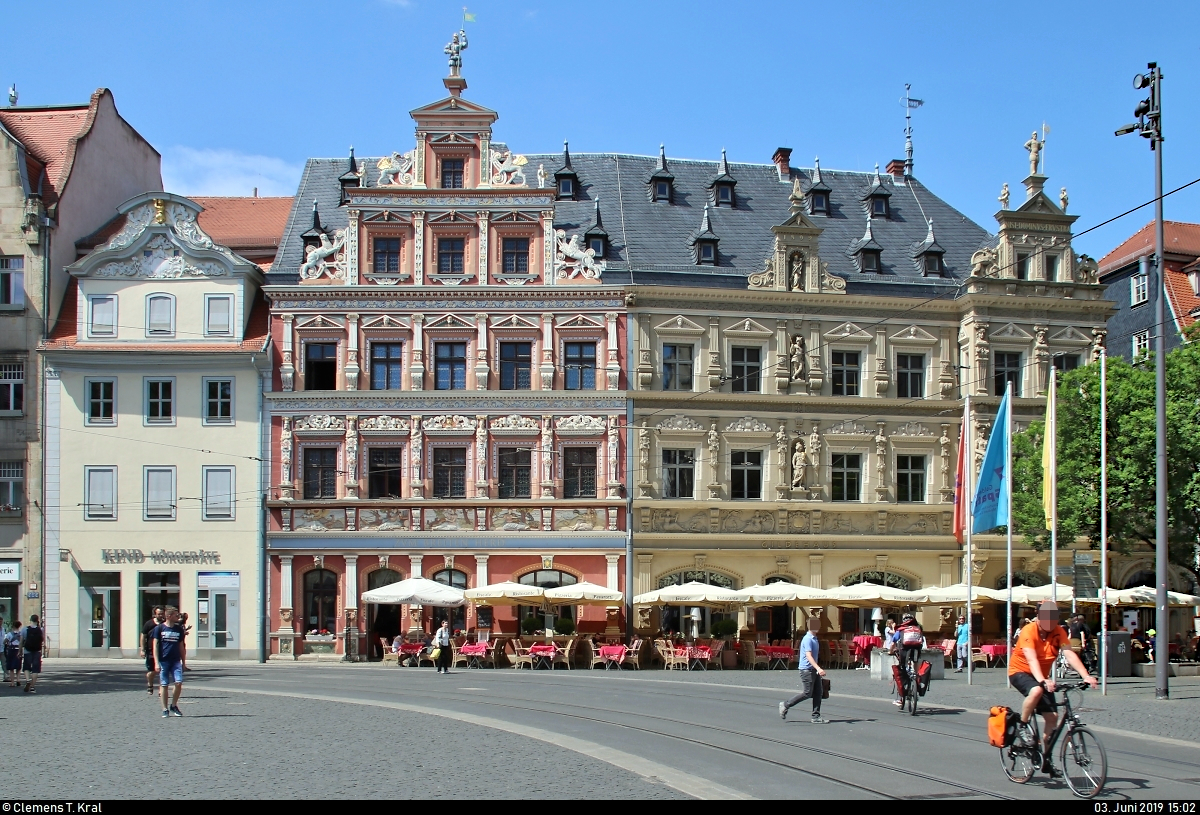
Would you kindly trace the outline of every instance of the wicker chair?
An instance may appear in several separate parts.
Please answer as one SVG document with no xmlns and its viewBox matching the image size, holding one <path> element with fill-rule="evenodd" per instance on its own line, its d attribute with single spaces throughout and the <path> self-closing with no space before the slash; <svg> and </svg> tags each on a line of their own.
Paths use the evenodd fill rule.
<svg viewBox="0 0 1200 815">
<path fill-rule="evenodd" d="M 639 638 L 635 638 L 627 649 L 626 657 L 623 664 L 631 664 L 635 669 L 640 670 L 640 664 L 646 651 L 647 642 Z"/>
<path fill-rule="evenodd" d="M 577 640 L 576 638 L 571 638 L 565 647 L 557 649 L 551 661 L 551 669 L 553 670 L 554 666 L 560 664 L 564 664 L 569 670 L 573 669 L 572 660 L 574 656 Z"/>
<path fill-rule="evenodd" d="M 461 664 L 464 668 L 469 667 L 470 661 L 469 657 L 461 653 L 460 646 L 452 641 L 451 645 L 452 653 L 451 668 L 457 668 Z"/>
<path fill-rule="evenodd" d="M 708 667 L 715 668 L 723 670 L 723 654 L 725 643 L 723 640 L 713 640 L 710 645 L 711 655 L 708 661 Z"/>
<path fill-rule="evenodd" d="M 756 669 L 760 664 L 765 668 L 769 668 L 769 659 L 766 653 L 757 648 L 755 643 L 747 642 L 743 644 L 743 664 L 751 670 Z"/>
<path fill-rule="evenodd" d="M 505 654 L 512 664 L 513 669 L 519 669 L 524 666 L 530 667 L 531 671 L 534 667 L 534 658 L 530 653 L 527 647 L 522 645 L 519 639 L 513 640 L 507 644 L 512 647 L 512 656 L 508 655 L 507 649 Z"/>
<path fill-rule="evenodd" d="M 600 654 L 600 646 L 593 638 L 589 643 L 591 650 L 590 664 L 588 668 L 593 669 L 598 665 L 602 667 L 607 667 L 605 659 Z"/>
<path fill-rule="evenodd" d="M 686 657 L 676 655 L 674 646 L 670 643 L 662 643 L 655 641 L 656 649 L 664 664 L 664 668 L 668 670 L 681 669 L 687 670 L 687 661 Z"/>
</svg>

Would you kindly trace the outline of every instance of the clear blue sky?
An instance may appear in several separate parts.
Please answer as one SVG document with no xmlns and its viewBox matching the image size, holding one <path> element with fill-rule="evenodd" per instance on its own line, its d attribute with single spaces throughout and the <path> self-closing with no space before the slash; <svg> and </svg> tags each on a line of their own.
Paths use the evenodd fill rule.
<svg viewBox="0 0 1200 815">
<path fill-rule="evenodd" d="M 1130 81 L 1149 59 L 1165 66 L 1166 189 L 1200 177 L 1200 3 L 1169 0 L 1152 5 L 1126 2 L 864 2 L 563 2 L 474 0 L 464 69 L 470 98 L 500 112 L 495 136 L 518 152 L 554 151 L 568 137 L 574 150 L 653 154 L 664 141 L 671 156 L 716 159 L 724 146 L 733 161 L 768 162 L 776 146 L 794 147 L 793 164 L 865 170 L 903 156 L 903 94 L 906 81 L 926 104 L 914 113 L 916 176 L 941 196 L 991 231 L 1001 184 L 1008 181 L 1016 201 L 1029 166 L 1022 145 L 1044 121 L 1050 125 L 1045 168 L 1053 192 L 1066 185 L 1079 231 L 1152 197 L 1152 157 L 1145 139 L 1113 136 L 1140 98 Z M 111 87 L 122 115 L 162 152 L 167 189 L 188 194 L 293 194 L 306 156 L 343 156 L 351 143 L 362 156 L 412 148 L 410 109 L 442 97 L 446 60 L 441 50 L 462 20 L 462 0 L 368 0 L 263 2 L 225 0 L 88 2 L 6 4 L 9 46 L 0 52 L 0 84 L 17 84 L 22 105 L 82 102 L 97 86 Z M 1079 239 L 1077 249 L 1098 257 L 1153 216 L 1151 208 Z M 1200 184 L 1167 200 L 1168 219 L 1200 221 Z"/>
</svg>

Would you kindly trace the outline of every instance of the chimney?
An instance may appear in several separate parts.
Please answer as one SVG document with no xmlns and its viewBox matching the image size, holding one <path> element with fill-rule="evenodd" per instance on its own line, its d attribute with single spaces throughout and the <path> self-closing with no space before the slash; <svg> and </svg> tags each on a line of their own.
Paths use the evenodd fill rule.
<svg viewBox="0 0 1200 815">
<path fill-rule="evenodd" d="M 771 161 L 776 165 L 780 180 L 786 180 L 790 179 L 790 157 L 792 152 L 792 148 L 780 147 L 774 153 Z"/>
<path fill-rule="evenodd" d="M 887 173 L 897 179 L 903 179 L 906 174 L 906 165 L 904 160 L 900 159 L 894 159 L 889 162 L 886 168 Z"/>
</svg>

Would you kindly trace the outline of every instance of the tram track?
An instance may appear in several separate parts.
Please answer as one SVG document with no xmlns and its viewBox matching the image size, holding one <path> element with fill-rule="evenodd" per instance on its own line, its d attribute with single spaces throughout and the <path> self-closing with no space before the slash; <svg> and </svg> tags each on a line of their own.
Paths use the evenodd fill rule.
<svg viewBox="0 0 1200 815">
<path fill-rule="evenodd" d="M 712 733 L 790 749 L 853 765 L 857 772 L 890 773 L 910 779 L 917 779 L 955 790 L 950 793 L 925 793 L 945 797 L 979 796 L 1003 800 L 1018 800 L 1013 796 L 932 775 L 921 771 L 828 749 L 706 723 L 693 723 L 647 713 L 591 706 L 588 711 L 611 714 L 607 717 L 591 716 L 557 707 L 548 707 L 540 700 L 508 696 L 501 699 L 484 699 L 474 695 L 426 692 L 404 688 L 404 697 L 440 702 L 452 702 L 563 718 L 616 728 L 703 747 L 795 773 L 800 776 L 820 779 L 838 786 L 857 790 L 883 799 L 904 800 L 912 797 L 881 791 L 887 784 L 864 785 L 806 766 L 765 756 L 729 745 L 712 743 Z M 664 729 L 613 719 L 627 717 L 704 729 L 705 738 L 697 738 Z M 253 694 L 263 692 L 252 688 L 244 689 L 214 685 L 212 689 Z M 326 689 L 337 693 L 345 693 L 344 686 L 339 684 Z M 360 700 L 343 699 L 348 702 L 371 704 Z M 436 716 L 436 706 L 428 710 Z"/>
</svg>

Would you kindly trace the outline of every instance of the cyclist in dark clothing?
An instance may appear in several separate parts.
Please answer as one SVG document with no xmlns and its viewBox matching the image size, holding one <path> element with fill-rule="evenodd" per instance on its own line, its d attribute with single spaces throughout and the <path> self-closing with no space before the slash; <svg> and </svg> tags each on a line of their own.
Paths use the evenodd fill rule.
<svg viewBox="0 0 1200 815">
<path fill-rule="evenodd" d="M 902 686 L 898 688 L 899 698 L 893 703 L 898 706 L 902 706 L 906 691 L 908 678 L 907 667 L 910 659 L 915 667 L 920 664 L 921 651 L 925 644 L 925 636 L 922 628 L 912 613 L 905 613 L 888 646 L 889 652 L 898 656 Z"/>
</svg>

